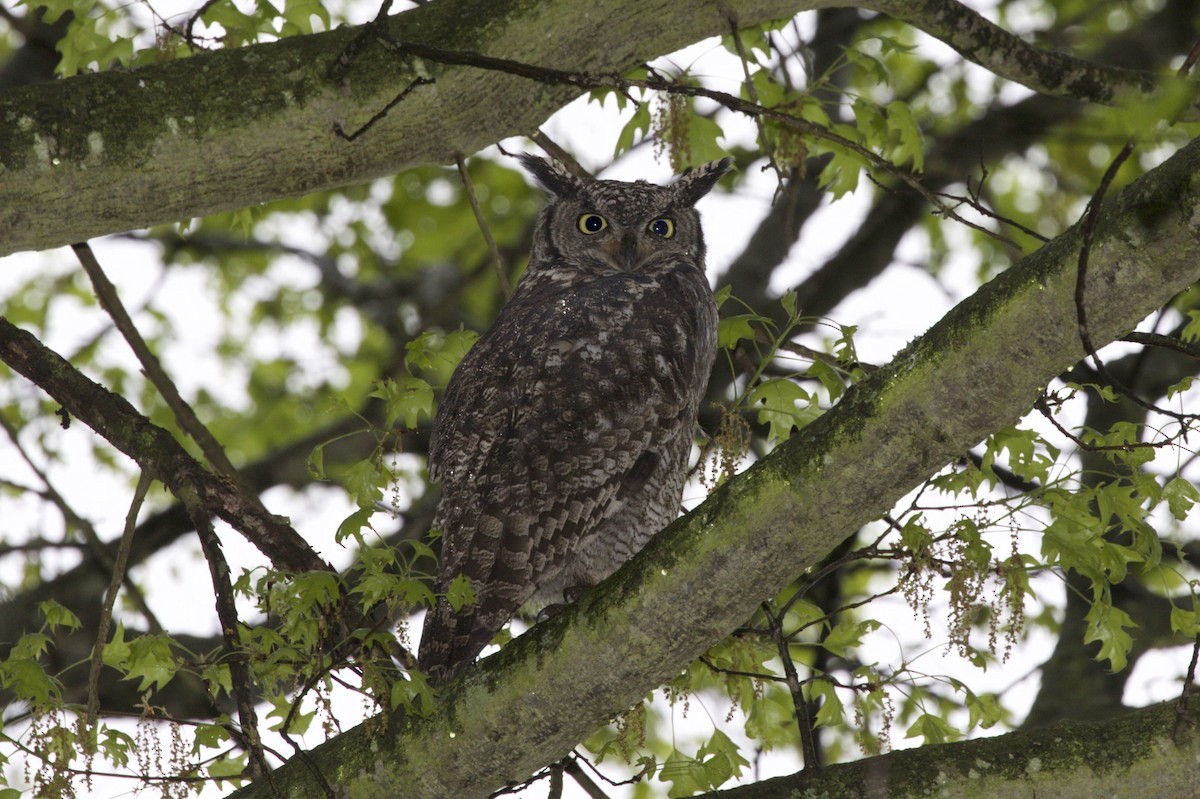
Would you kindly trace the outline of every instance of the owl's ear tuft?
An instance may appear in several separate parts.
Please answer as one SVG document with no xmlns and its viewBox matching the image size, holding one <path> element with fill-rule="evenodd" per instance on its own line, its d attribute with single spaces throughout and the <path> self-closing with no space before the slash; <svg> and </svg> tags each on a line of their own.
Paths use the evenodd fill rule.
<svg viewBox="0 0 1200 799">
<path fill-rule="evenodd" d="M 579 179 L 556 161 L 547 160 L 528 153 L 518 153 L 517 157 L 525 168 L 544 189 L 559 197 L 575 197 L 581 193 L 581 185 Z"/>
<path fill-rule="evenodd" d="M 692 206 L 710 191 L 721 177 L 732 167 L 733 160 L 730 156 L 717 161 L 713 161 L 686 172 L 672 185 L 678 199 L 679 204 L 686 207 Z"/>
</svg>

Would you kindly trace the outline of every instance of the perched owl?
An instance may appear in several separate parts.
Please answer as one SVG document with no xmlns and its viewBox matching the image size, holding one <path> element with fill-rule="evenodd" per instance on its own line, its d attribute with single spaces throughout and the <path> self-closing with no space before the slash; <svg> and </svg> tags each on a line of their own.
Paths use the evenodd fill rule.
<svg viewBox="0 0 1200 799">
<path fill-rule="evenodd" d="M 553 197 L 539 218 L 527 272 L 492 327 L 467 354 L 450 381 L 435 420 L 429 455 L 431 477 L 442 481 L 442 497 L 433 526 L 442 531 L 442 555 L 436 590 L 441 594 L 460 573 L 469 579 L 478 600 L 456 613 L 443 596 L 428 613 L 420 643 L 419 666 L 435 683 L 445 681 L 474 659 L 519 607 L 537 608 L 564 603 L 611 574 L 677 515 L 700 404 L 716 354 L 718 313 L 705 274 L 705 249 L 696 204 L 731 166 L 728 158 L 686 173 L 669 186 L 578 178 L 557 164 L 524 154 L 520 160 Z"/>
</svg>

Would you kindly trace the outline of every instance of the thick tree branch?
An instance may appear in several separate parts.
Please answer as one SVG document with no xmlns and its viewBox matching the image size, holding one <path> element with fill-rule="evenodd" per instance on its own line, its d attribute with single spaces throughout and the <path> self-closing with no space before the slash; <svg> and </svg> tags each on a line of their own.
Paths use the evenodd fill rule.
<svg viewBox="0 0 1200 799">
<path fill-rule="evenodd" d="M 746 620 L 758 605 L 933 473 L 991 433 L 1024 415 L 1049 381 L 1083 356 L 1073 298 L 1080 235 L 1077 226 L 982 288 L 883 368 L 848 392 L 841 403 L 740 476 L 729 481 L 696 510 L 668 528 L 616 575 L 555 617 L 531 630 L 448 686 L 435 713 L 426 719 L 394 720 L 390 734 L 359 727 L 315 750 L 311 757 L 335 783 L 358 796 L 478 797 L 560 759 L 598 726 L 645 696 Z M 1103 208 L 1095 230 L 1086 296 L 1090 333 L 1097 344 L 1114 340 L 1193 281 L 1200 270 L 1200 146 L 1198 139 L 1124 190 Z M 276 774 L 276 783 L 288 794 L 302 794 L 308 772 L 289 763 Z M 265 786 L 253 785 L 240 796 L 267 796 Z"/>
<path fill-rule="evenodd" d="M 804 772 L 698 797 L 702 799 L 791 799 L 798 796 L 828 796 L 840 799 L 867 799 L 882 795 L 897 797 L 951 796 L 960 797 L 1053 797 L 1057 799 L 1090 799 L 1101 796 L 1117 799 L 1200 795 L 1200 772 L 1194 766 L 1200 755 L 1200 735 L 1191 723 L 1177 730 L 1175 703 L 1164 703 L 1105 724 L 1065 723 L 1038 730 L 890 753 L 884 756 L 836 765 L 819 772 Z M 886 794 L 877 792 L 880 786 L 887 786 Z"/>
<path fill-rule="evenodd" d="M 846 3 L 871 9 L 905 21 L 952 47 L 969 60 L 1000 76 L 1043 94 L 1063 96 L 1109 105 L 1122 94 L 1138 94 L 1153 91 L 1157 78 L 1154 74 L 1101 65 L 1064 54 L 1040 49 L 989 21 L 972 10 L 952 0 L 866 0 L 860 3 Z"/>
<path fill-rule="evenodd" d="M 78 242 L 94 236 L 223 211 L 379 177 L 418 163 L 452 162 L 456 153 L 471 153 L 500 138 L 534 131 L 545 118 L 579 93 L 578 87 L 532 85 L 527 78 L 465 65 L 445 65 L 395 55 L 367 35 L 348 64 L 339 58 L 364 30 L 349 28 L 123 71 L 111 71 L 0 93 L 0 118 L 16 122 L 0 126 L 0 254 Z M 689 8 L 623 0 L 598 7 L 582 0 L 553 0 L 522 11 L 494 3 L 465 16 L 455 2 L 435 2 L 387 19 L 380 27 L 390 38 L 596 75 L 622 72 L 644 61 L 727 30 L 728 20 L 716 3 Z M 1000 74 L 1044 91 L 1108 102 L 1119 88 L 1149 89 L 1152 78 L 1035 49 L 951 0 L 930 0 L 915 6 L 895 0 L 849 3 L 831 0 L 731 0 L 723 5 L 745 26 L 821 7 L 858 5 L 897 16 L 947 39 L 966 55 Z M 335 129 L 356 130 L 391 102 L 403 87 L 431 78 L 353 143 L 335 134 Z"/>
</svg>

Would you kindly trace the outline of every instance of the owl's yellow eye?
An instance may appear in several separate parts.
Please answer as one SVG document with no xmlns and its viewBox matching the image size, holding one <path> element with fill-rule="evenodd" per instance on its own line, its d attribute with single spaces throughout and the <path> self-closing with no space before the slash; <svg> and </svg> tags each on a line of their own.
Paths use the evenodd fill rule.
<svg viewBox="0 0 1200 799">
<path fill-rule="evenodd" d="M 659 218 L 652 221 L 648 227 L 649 232 L 657 236 L 664 238 L 669 238 L 673 236 L 675 231 L 675 227 L 672 220 L 667 218 Z"/>
<path fill-rule="evenodd" d="M 591 235 L 597 233 L 607 227 L 607 221 L 601 216 L 594 213 L 585 213 L 579 217 L 577 225 L 579 230 L 586 235 Z"/>
</svg>

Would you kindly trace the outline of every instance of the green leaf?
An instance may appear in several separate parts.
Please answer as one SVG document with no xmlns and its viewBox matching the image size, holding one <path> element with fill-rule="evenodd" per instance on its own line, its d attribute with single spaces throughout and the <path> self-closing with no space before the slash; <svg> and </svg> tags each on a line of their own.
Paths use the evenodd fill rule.
<svg viewBox="0 0 1200 799">
<path fill-rule="evenodd" d="M 931 744 L 938 744 L 956 740 L 962 737 L 962 733 L 952 727 L 939 716 L 927 713 L 923 713 L 907 730 L 905 738 L 924 737 L 926 745 Z"/>
<path fill-rule="evenodd" d="M 1114 673 L 1123 670 L 1127 664 L 1127 656 L 1132 646 L 1132 637 L 1124 630 L 1138 627 L 1127 613 L 1111 605 L 1098 601 L 1092 605 L 1086 616 L 1087 628 L 1084 643 L 1100 642 L 1100 649 L 1096 656 L 1096 660 L 1108 660 Z"/>
<path fill-rule="evenodd" d="M 102 731 L 98 743 L 101 752 L 112 764 L 123 767 L 130 762 L 130 755 L 138 752 L 138 746 L 134 737 L 122 731 L 105 726 Z"/>
<path fill-rule="evenodd" d="M 747 403 L 758 408 L 758 422 L 769 425 L 769 439 L 778 441 L 788 437 L 793 428 L 802 428 L 819 416 L 820 410 L 806 391 L 795 383 L 782 377 L 761 382 L 747 396 Z M 803 403 L 803 407 L 798 407 L 796 403 Z"/>
<path fill-rule="evenodd" d="M 223 756 L 207 766 L 207 774 L 216 780 L 219 785 L 222 780 L 228 780 L 240 783 L 239 779 L 245 771 L 246 765 L 246 754 L 235 756 Z"/>
<path fill-rule="evenodd" d="M 675 799 L 679 797 L 688 797 L 708 790 L 708 785 L 704 773 L 703 766 L 693 758 L 687 756 L 674 748 L 659 771 L 658 779 L 663 782 L 668 782 L 672 784 L 668 791 L 668 799 Z"/>
<path fill-rule="evenodd" d="M 742 773 L 749 763 L 741 754 L 735 743 L 720 730 L 716 730 L 710 739 L 699 748 L 696 757 L 690 757 L 674 749 L 661 768 L 658 779 L 673 784 L 668 793 L 668 797 L 686 797 L 696 793 L 712 791 Z"/>
<path fill-rule="evenodd" d="M 1173 605 L 1170 615 L 1170 622 L 1172 631 L 1186 637 L 1193 638 L 1200 633 L 1200 623 L 1196 610 L 1187 610 Z"/>
<path fill-rule="evenodd" d="M 988 729 L 1003 720 L 1004 713 L 996 694 L 986 694 L 978 695 L 968 690 L 966 690 L 966 703 L 969 713 L 969 726 L 972 730 L 977 727 Z"/>
<path fill-rule="evenodd" d="M 841 374 L 827 363 L 821 360 L 815 360 L 806 371 L 807 377 L 816 378 L 827 391 L 831 402 L 835 402 L 845 391 L 846 385 Z"/>
<path fill-rule="evenodd" d="M 451 582 L 447 589 L 446 596 L 451 608 L 456 612 L 469 605 L 475 604 L 477 600 L 475 592 L 470 581 L 465 575 L 458 574 Z"/>
<path fill-rule="evenodd" d="M 1180 477 L 1176 477 L 1168 482 L 1163 489 L 1162 496 L 1167 501 L 1169 509 L 1173 517 L 1179 521 L 1185 520 L 1193 505 L 1200 500 L 1200 493 L 1191 482 Z"/>
<path fill-rule="evenodd" d="M 144 634 L 130 641 L 130 654 L 126 679 L 140 679 L 138 691 L 144 692 L 151 688 L 160 689 L 167 685 L 178 671 L 179 666 L 171 650 L 170 639 L 167 634 Z"/>
<path fill-rule="evenodd" d="M 321 481 L 326 479 L 326 474 L 324 466 L 324 444 L 318 444 L 312 450 L 306 463 L 307 472 L 310 477 L 315 480 Z"/>
<path fill-rule="evenodd" d="M 861 645 L 863 636 L 879 628 L 882 624 L 875 620 L 854 621 L 853 619 L 847 618 L 838 621 L 821 642 L 822 646 L 833 654 L 843 658 L 848 657 L 847 649 Z"/>
<path fill-rule="evenodd" d="M 720 309 L 726 300 L 728 300 L 732 295 L 732 287 L 728 285 L 721 286 L 715 293 L 714 296 L 715 303 L 717 308 Z"/>
<path fill-rule="evenodd" d="M 284 732 L 290 735 L 302 735 L 306 732 L 316 715 L 316 710 L 306 713 L 298 709 L 293 715 L 293 708 L 298 700 L 292 700 L 284 694 L 270 698 L 272 707 L 268 714 L 268 718 L 278 719 L 268 729 L 278 732 Z"/>
<path fill-rule="evenodd" d="M 763 321 L 763 317 L 753 314 L 740 314 L 720 318 L 718 326 L 718 344 L 719 348 L 734 349 L 740 340 L 754 340 L 755 336 L 753 323 Z"/>
<path fill-rule="evenodd" d="M 376 457 L 372 455 L 345 468 L 337 477 L 347 490 L 355 499 L 360 509 L 374 512 L 377 503 L 383 500 L 383 491 L 391 482 L 390 476 L 386 474 Z"/>
<path fill-rule="evenodd" d="M 56 698 L 60 695 L 60 686 L 57 680 L 49 675 L 41 663 L 31 658 L 10 656 L 7 660 L 0 662 L 0 686 L 11 691 L 18 700 L 31 703 L 34 707 L 44 707 L 52 696 Z"/>
<path fill-rule="evenodd" d="M 103 663 L 117 670 L 123 671 L 127 668 L 132 652 L 131 648 L 125 640 L 125 633 L 122 622 L 118 622 L 111 639 L 105 646 L 102 655 Z"/>
<path fill-rule="evenodd" d="M 419 717 L 425 717 L 431 714 L 436 706 L 436 701 L 434 691 L 429 685 L 424 675 L 415 671 L 410 671 L 407 679 L 399 679 L 392 683 L 389 699 L 392 711 L 402 707 L 406 714 Z"/>
<path fill-rule="evenodd" d="M 699 748 L 697 757 L 704 765 L 705 776 L 708 781 L 710 789 L 718 788 L 730 780 L 741 775 L 742 771 L 751 764 L 742 755 L 738 747 L 725 733 L 717 729 L 706 743 Z"/>
<path fill-rule="evenodd" d="M 639 102 L 633 116 L 620 132 L 614 152 L 614 158 L 619 156 L 633 147 L 636 142 L 644 139 L 652 127 L 652 118 L 649 106 L 646 102 Z"/>
<path fill-rule="evenodd" d="M 1190 319 L 1182 330 L 1180 336 L 1185 342 L 1194 343 L 1200 340 L 1200 310 L 1189 309 L 1183 313 Z"/>
<path fill-rule="evenodd" d="M 442 377 L 441 384 L 445 384 L 461 360 L 478 339 L 477 332 L 460 329 L 446 333 L 439 331 L 426 331 L 406 345 L 405 364 L 409 369 L 418 368 L 424 370 L 435 371 Z"/>
<path fill-rule="evenodd" d="M 726 151 L 716 141 L 724 136 L 724 131 L 717 122 L 710 118 L 692 114 L 688 121 L 687 127 L 688 145 L 686 162 L 687 166 L 695 166 L 719 159 L 726 155 Z"/>
<path fill-rule="evenodd" d="M 335 541 L 341 543 L 348 539 L 361 540 L 362 536 L 361 531 L 365 528 L 372 529 L 370 521 L 375 512 L 374 505 L 370 507 L 360 507 L 344 519 L 339 525 L 335 533 Z"/>
<path fill-rule="evenodd" d="M 817 679 L 810 683 L 809 688 L 811 699 L 821 698 L 822 702 L 816 715 L 815 723 L 819 726 L 835 728 L 842 726 L 845 722 L 845 710 L 844 705 L 833 684 L 821 679 Z"/>
<path fill-rule="evenodd" d="M 201 671 L 201 675 L 208 687 L 209 693 L 215 699 L 222 693 L 230 697 L 233 691 L 231 671 L 227 663 L 217 663 L 205 666 Z"/>
<path fill-rule="evenodd" d="M 192 750 L 194 754 L 200 754 L 203 749 L 212 749 L 219 748 L 231 740 L 232 736 L 227 728 L 221 724 L 199 724 L 193 729 L 194 742 Z"/>
<path fill-rule="evenodd" d="M 1195 379 L 1194 376 L 1186 376 L 1178 382 L 1168 387 L 1166 394 L 1168 399 L 1172 399 L 1177 395 L 1187 392 L 1192 386 Z"/>
<path fill-rule="evenodd" d="M 81 627 L 80 619 L 71 611 L 53 599 L 43 601 L 38 604 L 38 610 L 45 620 L 46 628 L 53 632 L 62 626 L 72 631 Z"/>
<path fill-rule="evenodd" d="M 385 428 L 390 429 L 395 426 L 396 421 L 402 418 L 406 429 L 415 429 L 422 414 L 432 418 L 434 403 L 433 387 L 425 380 L 411 376 L 401 376 L 395 379 L 387 378 L 378 382 L 368 396 L 384 400 L 386 417 Z"/>
<path fill-rule="evenodd" d="M 911 108 L 907 102 L 894 101 L 886 107 L 890 137 L 899 141 L 891 149 L 893 162 L 900 166 L 911 161 L 913 170 L 917 172 L 923 171 L 924 163 L 924 141 L 922 132 L 912 116 Z"/>
</svg>

